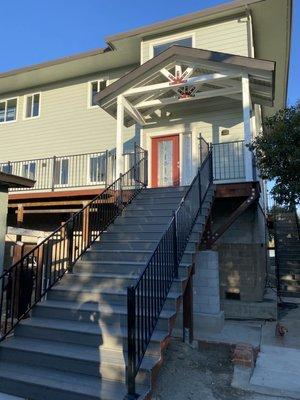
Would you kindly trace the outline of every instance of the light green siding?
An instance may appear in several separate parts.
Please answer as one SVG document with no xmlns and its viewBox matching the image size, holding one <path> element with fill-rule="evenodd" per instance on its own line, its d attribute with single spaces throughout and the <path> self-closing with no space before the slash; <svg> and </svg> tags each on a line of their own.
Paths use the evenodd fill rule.
<svg viewBox="0 0 300 400">
<path fill-rule="evenodd" d="M 150 58 L 150 48 L 153 42 L 163 40 L 169 38 L 171 40 L 177 36 L 179 37 L 187 35 L 192 35 L 194 38 L 194 47 L 202 49 L 235 54 L 245 56 L 249 55 L 248 47 L 247 18 L 239 18 L 241 19 L 236 19 L 199 27 L 178 33 L 169 34 L 162 37 L 146 40 L 142 43 L 141 54 L 141 58 L 142 64 Z"/>
<path fill-rule="evenodd" d="M 102 74 L 82 77 L 72 80 L 32 89 L 17 93 L 10 93 L 2 98 L 9 98 L 18 96 L 18 116 L 15 122 L 0 124 L 0 162 L 45 157 L 56 155 L 65 155 L 89 152 L 97 152 L 115 148 L 115 142 L 116 120 L 98 107 L 88 109 L 88 81 L 108 77 L 109 82 L 113 82 L 129 70 L 108 71 L 105 75 Z M 24 119 L 24 95 L 36 92 L 41 92 L 41 110 L 40 117 L 33 119 Z M 125 150 L 134 136 L 135 128 L 125 129 Z"/>
<path fill-rule="evenodd" d="M 4 248 L 5 242 L 6 227 L 7 217 L 8 195 L 7 192 L 7 188 L 3 187 L 0 183 L 0 276 L 3 269 Z"/>
</svg>

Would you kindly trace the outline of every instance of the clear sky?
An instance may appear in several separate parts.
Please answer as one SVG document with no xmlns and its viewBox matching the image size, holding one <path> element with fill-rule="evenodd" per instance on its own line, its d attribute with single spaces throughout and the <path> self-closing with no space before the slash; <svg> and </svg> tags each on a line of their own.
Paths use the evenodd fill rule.
<svg viewBox="0 0 300 400">
<path fill-rule="evenodd" d="M 196 11 L 219 4 L 224 3 L 224 0 L 90 0 L 14 0 L 8 1 L 0 0 L 0 57 L 0 72 L 58 58 L 100 47 L 105 46 L 104 37 L 113 34 L 187 13 Z M 294 0 L 294 16 L 288 100 L 289 104 L 293 104 L 300 96 L 299 92 L 300 46 L 300 24 L 295 22 L 300 20 L 300 0 Z"/>
</svg>

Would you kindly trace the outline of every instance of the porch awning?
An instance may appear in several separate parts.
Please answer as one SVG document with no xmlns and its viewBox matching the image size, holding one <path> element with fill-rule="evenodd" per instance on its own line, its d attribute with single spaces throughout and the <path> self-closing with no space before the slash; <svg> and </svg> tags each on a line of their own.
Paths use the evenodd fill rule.
<svg viewBox="0 0 300 400">
<path fill-rule="evenodd" d="M 213 98 L 242 101 L 242 77 L 249 79 L 249 88 L 252 102 L 256 104 L 272 106 L 274 98 L 274 86 L 275 62 L 224 53 L 179 46 L 175 45 L 160 54 L 137 68 L 110 85 L 105 89 L 94 96 L 97 104 L 115 118 L 117 118 L 117 99 L 121 95 L 125 111 L 124 120 L 125 127 L 138 123 L 142 126 L 151 125 L 158 115 L 162 113 L 166 116 L 179 106 L 184 110 L 185 107 L 198 106 Z"/>
</svg>

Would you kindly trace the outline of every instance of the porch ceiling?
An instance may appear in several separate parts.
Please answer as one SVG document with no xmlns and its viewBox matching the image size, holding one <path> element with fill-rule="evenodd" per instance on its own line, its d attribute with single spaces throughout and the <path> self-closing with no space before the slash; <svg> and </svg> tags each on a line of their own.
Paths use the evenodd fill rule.
<svg viewBox="0 0 300 400">
<path fill-rule="evenodd" d="M 242 101 L 242 89 L 241 78 L 245 75 L 249 76 L 250 93 L 253 103 L 264 105 L 272 105 L 274 98 L 274 84 L 275 62 L 262 60 L 228 54 L 178 46 L 173 46 L 137 68 L 100 92 L 96 94 L 95 99 L 100 106 L 116 119 L 117 115 L 117 102 L 118 96 L 122 97 L 125 113 L 124 123 L 127 127 L 137 122 L 142 126 L 151 125 L 157 123 L 157 118 L 171 116 L 173 110 L 179 106 L 183 112 L 191 107 L 200 106 L 209 99 L 217 98 L 226 101 L 233 100 Z"/>
</svg>

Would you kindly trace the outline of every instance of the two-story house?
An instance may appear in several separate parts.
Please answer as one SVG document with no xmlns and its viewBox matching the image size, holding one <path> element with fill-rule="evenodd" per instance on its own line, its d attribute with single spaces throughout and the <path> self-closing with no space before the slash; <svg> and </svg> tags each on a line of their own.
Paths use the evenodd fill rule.
<svg viewBox="0 0 300 400">
<path fill-rule="evenodd" d="M 40 229 L 54 229 L 136 163 L 138 148 L 147 153 L 148 188 L 188 187 L 193 181 L 209 150 L 212 149 L 212 170 L 215 187 L 215 196 L 203 244 L 209 242 L 219 252 L 221 305 L 226 317 L 273 318 L 276 303 L 264 302 L 266 274 L 267 233 L 265 218 L 265 184 L 260 178 L 253 155 L 247 146 L 261 129 L 263 118 L 286 105 L 290 49 L 292 0 L 240 0 L 108 37 L 104 48 L 0 74 L 0 168 L 3 172 L 21 175 L 36 181 L 34 189 L 10 191 L 9 200 L 9 224 Z M 33 395 L 32 399 L 40 399 L 39 395 Z"/>
</svg>

